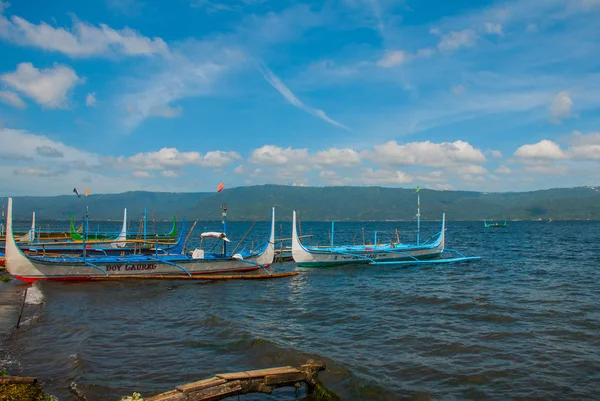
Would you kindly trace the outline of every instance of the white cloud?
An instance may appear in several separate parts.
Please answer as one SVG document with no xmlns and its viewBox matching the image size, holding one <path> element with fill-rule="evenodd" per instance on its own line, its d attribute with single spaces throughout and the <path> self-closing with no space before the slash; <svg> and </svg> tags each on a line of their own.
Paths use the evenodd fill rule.
<svg viewBox="0 0 600 401">
<path fill-rule="evenodd" d="M 530 165 L 523 167 L 523 171 L 527 173 L 539 174 L 550 175 L 565 175 L 568 171 L 566 167 L 561 165 L 551 164 L 541 164 L 537 165 Z"/>
<path fill-rule="evenodd" d="M 157 106 L 152 107 L 149 111 L 149 115 L 154 116 L 166 118 L 175 118 L 180 116 L 182 111 L 181 106 L 174 107 L 164 106 Z"/>
<path fill-rule="evenodd" d="M 248 159 L 250 163 L 261 165 L 275 165 L 298 164 L 309 164 L 309 158 L 307 149 L 294 149 L 290 147 L 284 149 L 273 145 L 265 145 L 260 148 L 254 150 Z"/>
<path fill-rule="evenodd" d="M 566 138 L 566 140 L 576 146 L 591 145 L 600 145 L 600 132 L 591 133 L 586 135 L 578 131 L 574 131 L 570 136 Z"/>
<path fill-rule="evenodd" d="M 493 171 L 498 174 L 502 174 L 507 175 L 505 174 L 509 174 L 513 171 L 511 169 L 503 165 L 502 165 Z"/>
<path fill-rule="evenodd" d="M 488 170 L 483 167 L 479 165 L 467 165 L 463 166 L 458 166 L 454 168 L 452 170 L 458 174 L 475 175 L 487 174 Z"/>
<path fill-rule="evenodd" d="M 549 140 L 543 140 L 535 144 L 528 144 L 520 146 L 514 153 L 515 156 L 523 160 L 554 160 L 565 159 L 567 156 L 563 151 L 556 143 Z"/>
<path fill-rule="evenodd" d="M 15 169 L 14 172 L 15 175 L 29 176 L 44 177 L 57 177 L 55 176 L 63 175 L 67 173 L 67 171 L 63 169 L 52 169 L 47 167 L 31 166 L 21 167 Z"/>
<path fill-rule="evenodd" d="M 470 47 L 474 46 L 478 37 L 477 33 L 472 29 L 468 29 L 461 31 L 452 31 L 447 34 L 442 36 L 441 40 L 438 44 L 438 48 L 441 52 L 450 53 L 457 50 L 462 47 Z"/>
<path fill-rule="evenodd" d="M 132 174 L 133 177 L 138 178 L 154 178 L 154 175 L 153 175 L 146 171 L 134 171 Z"/>
<path fill-rule="evenodd" d="M 348 167 L 353 165 L 357 165 L 361 162 L 359 153 L 352 149 L 346 148 L 342 149 L 334 148 L 329 148 L 331 149 L 316 152 L 312 158 L 313 163 L 321 165 L 326 165 L 341 166 Z"/>
<path fill-rule="evenodd" d="M 341 177 L 336 171 L 330 170 L 322 170 L 319 174 L 319 176 L 326 184 L 331 185 L 347 185 L 353 183 L 353 177 L 347 176 Z"/>
<path fill-rule="evenodd" d="M 97 100 L 95 96 L 95 92 L 91 92 L 93 93 L 88 93 L 87 97 L 86 95 L 86 100 L 85 102 L 88 107 L 94 106 L 97 102 Z"/>
<path fill-rule="evenodd" d="M 18 64 L 16 71 L 12 73 L 7 73 L 0 76 L 0 80 L 9 86 L 34 99 L 40 104 L 49 108 L 59 108 L 66 107 L 68 101 L 67 96 L 70 90 L 81 81 L 74 70 L 67 66 L 56 64 L 51 68 L 39 70 L 30 63 L 27 62 Z"/>
<path fill-rule="evenodd" d="M 246 166 L 242 164 L 237 166 L 233 169 L 233 173 L 239 175 L 244 175 L 249 176 L 255 178 L 264 176 L 262 174 L 262 171 L 263 172 L 261 168 L 257 168 L 251 169 Z"/>
<path fill-rule="evenodd" d="M 443 182 L 447 181 L 447 179 L 444 174 L 444 172 L 439 170 L 434 170 L 436 171 L 432 171 L 425 174 L 420 174 L 415 178 L 420 181 L 433 182 Z"/>
<path fill-rule="evenodd" d="M 498 150 L 490 150 L 489 153 L 492 157 L 497 158 L 501 158 L 503 157 L 502 153 Z"/>
<path fill-rule="evenodd" d="M 181 168 L 188 166 L 199 166 L 217 168 L 224 167 L 242 158 L 237 152 L 229 152 L 215 151 L 209 152 L 203 155 L 198 152 L 181 152 L 174 148 L 166 148 L 166 147 L 154 152 L 139 153 L 129 157 L 120 156 L 116 158 L 112 157 L 104 157 L 103 162 L 109 163 L 117 168 L 122 169 L 151 170 L 171 170 Z"/>
<path fill-rule="evenodd" d="M 459 177 L 460 180 L 464 182 L 471 183 L 481 183 L 485 182 L 485 178 L 481 176 L 475 176 L 468 174 L 464 174 Z"/>
<path fill-rule="evenodd" d="M 569 148 L 569 155 L 572 159 L 581 160 L 600 160 L 600 144 L 591 144 L 587 145 L 579 145 Z"/>
<path fill-rule="evenodd" d="M 496 23 L 489 23 L 489 22 L 484 24 L 485 30 L 487 34 L 494 35 L 503 36 L 503 31 L 502 24 Z"/>
<path fill-rule="evenodd" d="M 41 156 L 55 158 L 63 158 L 65 154 L 61 151 L 51 146 L 45 145 L 41 145 L 43 146 L 38 146 L 36 149 L 37 154 Z"/>
<path fill-rule="evenodd" d="M 320 109 L 316 109 L 306 105 L 298 99 L 284 83 L 265 65 L 259 65 L 259 68 L 266 81 L 272 86 L 291 104 L 331 124 L 341 128 L 349 130 L 349 128 L 326 115 L 326 113 Z"/>
<path fill-rule="evenodd" d="M 573 102 L 568 92 L 563 91 L 558 93 L 557 93 L 549 107 L 551 118 L 551 122 L 555 123 L 559 123 L 563 119 L 571 117 L 571 109 L 573 105 Z"/>
<path fill-rule="evenodd" d="M 175 171 L 171 170 L 164 170 L 166 171 L 162 171 L 161 175 L 164 177 L 171 178 L 175 178 L 179 176 L 179 173 Z"/>
<path fill-rule="evenodd" d="M 567 150 L 568 154 L 572 159 L 579 160 L 600 160 L 600 132 L 592 133 L 585 135 L 578 131 L 575 131 L 568 137 L 564 139 L 573 145 Z"/>
<path fill-rule="evenodd" d="M 395 51 L 387 50 L 384 55 L 381 59 L 377 61 L 377 65 L 383 68 L 388 68 L 400 65 L 408 61 L 408 56 L 406 52 L 402 51 Z"/>
<path fill-rule="evenodd" d="M 0 13 L 0 37 L 19 45 L 35 47 L 46 50 L 60 52 L 75 57 L 86 57 L 98 55 L 121 54 L 131 56 L 137 56 L 159 54 L 168 54 L 168 48 L 165 42 L 160 38 L 151 39 L 141 35 L 129 28 L 124 28 L 120 30 L 115 30 L 104 24 L 96 26 L 75 20 L 71 30 L 58 27 L 56 28 L 44 22 L 37 25 L 17 16 L 13 16 L 9 19 Z"/>
<path fill-rule="evenodd" d="M 409 175 L 401 171 L 395 170 L 387 170 L 383 169 L 375 170 L 371 168 L 363 168 L 361 172 L 357 179 L 358 182 L 364 184 L 376 185 L 377 184 L 405 184 L 413 181 L 413 178 Z"/>
<path fill-rule="evenodd" d="M 361 156 L 366 157 L 376 163 L 392 165 L 417 165 L 433 167 L 445 167 L 463 164 L 484 163 L 486 159 L 481 150 L 475 148 L 467 142 L 458 140 L 454 142 L 433 143 L 428 141 L 422 142 L 414 142 L 403 145 L 399 145 L 396 141 L 390 141 L 382 145 L 374 145 L 374 151 L 365 151 L 361 152 Z"/>
<path fill-rule="evenodd" d="M 16 93 L 9 91 L 0 91 L 0 101 L 7 104 L 11 105 L 19 109 L 23 109 L 27 107 L 25 103 L 23 101 Z"/>
<path fill-rule="evenodd" d="M 98 155 L 80 150 L 58 141 L 53 140 L 45 136 L 32 134 L 25 131 L 5 128 L 0 128 L 0 142 L 2 146 L 0 153 L 4 153 L 19 157 L 24 160 L 36 160 L 39 156 L 52 157 L 57 161 L 81 165 L 85 162 L 89 165 L 98 164 Z"/>
</svg>

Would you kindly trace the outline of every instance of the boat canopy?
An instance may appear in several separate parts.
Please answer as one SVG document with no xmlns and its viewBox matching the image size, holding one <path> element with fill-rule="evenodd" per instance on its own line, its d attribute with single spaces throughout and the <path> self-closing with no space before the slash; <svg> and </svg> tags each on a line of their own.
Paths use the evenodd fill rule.
<svg viewBox="0 0 600 401">
<path fill-rule="evenodd" d="M 232 242 L 227 238 L 225 233 L 213 232 L 205 232 L 200 234 L 202 239 L 207 238 L 217 238 L 223 240 L 227 242 Z"/>
</svg>

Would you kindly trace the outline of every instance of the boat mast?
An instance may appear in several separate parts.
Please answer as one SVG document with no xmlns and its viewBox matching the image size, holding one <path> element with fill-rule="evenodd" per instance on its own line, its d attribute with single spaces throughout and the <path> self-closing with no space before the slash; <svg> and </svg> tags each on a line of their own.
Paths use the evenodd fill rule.
<svg viewBox="0 0 600 401">
<path fill-rule="evenodd" d="M 416 240 L 418 246 L 420 243 L 420 200 L 419 187 L 416 188 L 417 196 L 417 216 L 416 214 L 417 220 L 417 235 Z"/>
<path fill-rule="evenodd" d="M 223 233 L 225 234 L 227 233 L 226 228 L 226 218 L 227 212 L 226 214 L 227 208 L 226 204 L 223 204 L 222 207 L 222 213 L 223 221 L 222 219 L 223 227 Z M 223 256 L 227 255 L 226 254 L 226 242 L 227 241 L 223 240 Z"/>
<path fill-rule="evenodd" d="M 144 208 L 143 221 L 143 238 L 145 244 L 146 238 L 146 208 Z"/>
<path fill-rule="evenodd" d="M 332 219 L 331 236 L 331 249 L 333 249 L 334 243 L 334 222 Z"/>
<path fill-rule="evenodd" d="M 87 205 L 84 214 L 83 230 L 84 230 L 82 238 L 83 252 L 83 256 L 85 259 L 86 255 L 86 243 L 88 232 L 88 208 Z"/>
</svg>

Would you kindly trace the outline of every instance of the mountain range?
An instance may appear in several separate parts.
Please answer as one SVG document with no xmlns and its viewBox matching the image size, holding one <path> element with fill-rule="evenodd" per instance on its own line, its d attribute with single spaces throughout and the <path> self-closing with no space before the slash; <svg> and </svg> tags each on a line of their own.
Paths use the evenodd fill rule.
<svg viewBox="0 0 600 401">
<path fill-rule="evenodd" d="M 297 210 L 305 221 L 343 221 L 414 220 L 417 210 L 417 194 L 415 189 L 349 186 L 327 187 L 309 187 L 274 185 L 263 185 L 232 188 L 218 192 L 178 193 L 134 191 L 115 194 L 92 194 L 88 196 L 67 195 L 42 197 L 38 196 L 14 196 L 14 219 L 31 219 L 32 210 L 36 212 L 36 218 L 43 220 L 65 220 L 71 212 L 77 220 L 88 210 L 90 220 L 121 220 L 123 213 L 123 208 L 127 208 L 129 220 L 141 219 L 146 207 L 148 220 L 170 220 L 173 215 L 206 221 L 216 221 L 221 219 L 221 206 L 227 204 L 227 220 L 242 220 L 269 219 L 270 209 L 274 205 L 279 220 L 291 220 L 292 210 Z M 502 192 L 504 193 L 421 189 L 419 193 L 421 205 L 421 220 L 438 220 L 445 211 L 449 220 L 537 220 L 541 219 L 568 220 L 600 220 L 600 187 L 576 187 L 520 192 Z M 7 197 L 2 197 L 0 203 L 6 205 Z"/>
</svg>

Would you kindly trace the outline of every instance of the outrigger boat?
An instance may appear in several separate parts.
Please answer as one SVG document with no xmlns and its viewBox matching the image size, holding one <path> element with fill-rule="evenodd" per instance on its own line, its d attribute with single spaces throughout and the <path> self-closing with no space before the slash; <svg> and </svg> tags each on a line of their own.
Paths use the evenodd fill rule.
<svg viewBox="0 0 600 401">
<path fill-rule="evenodd" d="M 486 220 L 484 220 L 484 228 L 507 228 L 507 224 L 506 221 L 502 222 L 489 222 Z"/>
<path fill-rule="evenodd" d="M 331 242 L 330 247 L 322 247 L 306 246 L 301 243 L 297 232 L 296 221 L 296 211 L 293 211 L 292 228 L 292 257 L 299 267 L 318 267 L 335 266 L 351 264 L 378 265 L 399 265 L 432 264 L 462 262 L 481 259 L 478 257 L 468 257 L 455 250 L 445 248 L 445 213 L 442 214 L 442 224 L 440 232 L 432 236 L 424 242 L 420 242 L 420 194 L 417 186 L 417 229 L 416 244 L 391 243 L 379 244 L 376 238 L 373 245 L 334 245 L 334 225 L 332 221 Z"/>
<path fill-rule="evenodd" d="M 462 262 L 481 259 L 478 257 L 467 257 L 457 251 L 445 248 L 445 214 L 442 215 L 442 224 L 441 231 L 423 243 L 411 244 L 394 243 L 390 244 L 356 245 L 333 245 L 333 229 L 331 246 L 325 247 L 306 246 L 301 243 L 297 233 L 296 220 L 296 214 L 294 210 L 292 225 L 292 257 L 299 267 L 323 267 L 353 264 L 376 265 L 405 265 Z M 453 257 L 443 257 L 444 253 L 456 255 Z"/>
<path fill-rule="evenodd" d="M 274 258 L 274 223 L 275 214 L 274 207 L 272 211 L 271 232 L 268 242 L 253 250 L 230 254 L 207 253 L 200 248 L 186 254 L 183 248 L 179 254 L 155 255 L 139 255 L 120 257 L 112 256 L 90 257 L 54 257 L 26 255 L 17 245 L 13 237 L 12 222 L 12 198 L 8 198 L 6 230 L 6 271 L 21 281 L 30 282 L 41 280 L 64 280 L 71 281 L 136 278 L 140 279 L 165 278 L 173 278 L 189 276 L 212 275 L 224 273 L 242 273 L 265 269 L 271 265 Z"/>
<path fill-rule="evenodd" d="M 165 235 L 143 235 L 144 238 L 127 240 L 127 209 L 125 208 L 122 228 L 118 236 L 112 235 L 111 239 L 102 240 L 93 234 L 92 239 L 84 232 L 78 239 L 58 241 L 53 240 L 29 242 L 29 237 L 20 237 L 16 238 L 19 247 L 24 253 L 41 255 L 56 254 L 74 256 L 83 255 L 84 249 L 81 245 L 85 243 L 85 250 L 86 256 L 105 256 L 114 255 L 123 256 L 133 254 L 153 254 L 157 253 L 164 254 L 176 252 L 182 245 L 184 241 L 185 226 L 185 217 L 182 221 L 181 234 L 178 238 L 165 237 L 176 233 L 176 223 L 175 219 L 171 232 Z M 35 233 L 35 223 L 33 223 L 30 232 Z M 3 242 L 0 251 L 4 251 L 5 247 Z M 73 222 L 71 218 L 71 228 L 74 229 Z M 110 238 L 106 234 L 104 238 Z M 142 237 L 140 233 L 137 237 Z"/>
</svg>

